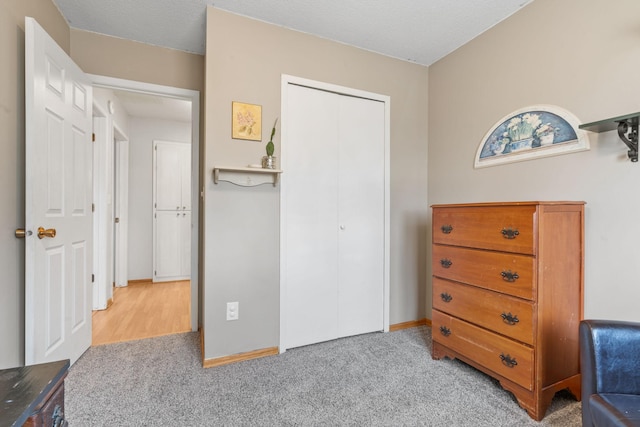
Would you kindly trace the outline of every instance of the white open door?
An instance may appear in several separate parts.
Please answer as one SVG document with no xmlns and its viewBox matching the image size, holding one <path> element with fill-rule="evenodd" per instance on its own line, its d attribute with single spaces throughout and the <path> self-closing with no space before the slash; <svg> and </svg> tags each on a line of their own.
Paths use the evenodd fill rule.
<svg viewBox="0 0 640 427">
<path fill-rule="evenodd" d="M 86 75 L 40 26 L 34 19 L 27 17 L 25 21 L 25 131 L 26 147 L 25 188 L 26 193 L 25 296 L 25 365 L 69 358 L 73 364 L 91 344 L 92 188 L 92 87 Z"/>
<path fill-rule="evenodd" d="M 128 194 L 129 146 L 129 142 L 123 134 L 116 128 L 114 128 L 114 143 L 115 151 L 114 156 L 115 160 L 114 169 L 114 188 L 115 192 L 114 203 L 114 280 L 115 286 L 120 287 L 128 286 Z"/>
</svg>

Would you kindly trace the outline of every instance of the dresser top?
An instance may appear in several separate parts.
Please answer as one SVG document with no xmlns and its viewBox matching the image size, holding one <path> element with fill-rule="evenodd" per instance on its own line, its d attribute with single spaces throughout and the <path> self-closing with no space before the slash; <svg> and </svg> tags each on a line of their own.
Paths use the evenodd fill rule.
<svg viewBox="0 0 640 427">
<path fill-rule="evenodd" d="M 488 202 L 470 203 L 448 204 L 435 204 L 431 205 L 432 208 L 451 207 L 489 207 L 512 206 L 526 206 L 549 205 L 583 205 L 587 203 L 583 201 L 516 201 L 514 202 Z"/>
<path fill-rule="evenodd" d="M 67 373 L 70 364 L 69 359 L 53 362 L 9 369 L 0 370 L 0 427 L 11 426 L 21 426 L 31 414 L 42 398 L 48 394 L 51 390 Z"/>
</svg>

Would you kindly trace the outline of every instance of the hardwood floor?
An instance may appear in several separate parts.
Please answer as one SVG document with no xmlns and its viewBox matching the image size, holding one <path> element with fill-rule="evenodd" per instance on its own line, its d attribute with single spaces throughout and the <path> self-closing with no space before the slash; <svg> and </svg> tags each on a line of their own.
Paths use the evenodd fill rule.
<svg viewBox="0 0 640 427">
<path fill-rule="evenodd" d="M 92 317 L 93 326 L 92 333 L 92 346 L 140 339 L 190 331 L 190 280 L 182 281 L 153 283 L 149 282 L 130 283 L 127 287 L 114 287 L 113 303 L 107 310 L 94 311 Z"/>
</svg>

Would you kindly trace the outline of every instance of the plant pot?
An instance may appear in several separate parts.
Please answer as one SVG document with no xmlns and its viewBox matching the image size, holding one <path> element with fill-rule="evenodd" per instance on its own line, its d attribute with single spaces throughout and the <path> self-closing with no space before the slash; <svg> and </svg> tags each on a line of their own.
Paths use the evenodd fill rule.
<svg viewBox="0 0 640 427">
<path fill-rule="evenodd" d="M 263 156 L 262 159 L 262 168 L 267 169 L 276 169 L 276 157 L 274 156 Z"/>
<path fill-rule="evenodd" d="M 545 135 L 539 137 L 541 147 L 542 146 L 544 146 L 553 144 L 554 138 L 555 135 L 552 133 Z"/>
<path fill-rule="evenodd" d="M 512 141 L 510 144 L 510 152 L 512 152 L 531 149 L 532 147 L 533 138 L 527 138 L 522 140 Z"/>
</svg>

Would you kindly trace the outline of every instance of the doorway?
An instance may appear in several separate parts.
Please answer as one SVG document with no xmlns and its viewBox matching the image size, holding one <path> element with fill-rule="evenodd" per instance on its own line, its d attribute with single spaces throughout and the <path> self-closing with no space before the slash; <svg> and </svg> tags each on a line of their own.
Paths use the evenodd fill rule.
<svg viewBox="0 0 640 427">
<path fill-rule="evenodd" d="M 191 107 L 191 141 L 194 141 L 191 160 L 195 178 L 192 183 L 193 203 L 192 230 L 192 279 L 189 289 L 192 311 L 190 316 L 191 330 L 196 331 L 199 323 L 199 197 L 199 137 L 200 92 L 93 75 L 84 73 L 33 18 L 25 17 L 25 198 L 26 202 L 25 223 L 27 241 L 25 248 L 25 364 L 34 364 L 69 358 L 73 364 L 90 345 L 92 317 L 91 285 L 99 282 L 91 259 L 103 249 L 106 253 L 102 259 L 108 259 L 114 252 L 106 246 L 113 240 L 112 226 L 113 222 L 113 193 L 101 188 L 94 192 L 91 184 L 99 186 L 103 182 L 113 184 L 113 134 L 106 138 L 106 155 L 92 148 L 92 129 L 103 129 L 105 136 L 114 131 L 107 119 L 106 110 L 113 114 L 112 105 L 106 104 L 92 115 L 93 95 L 100 87 L 125 90 L 187 100 Z M 91 224 L 98 218 L 108 236 L 94 246 L 96 233 Z M 104 282 L 104 292 L 93 292 L 97 299 L 108 299 L 107 292 L 113 290 L 112 279 Z M 106 262 L 100 278 L 114 275 L 112 265 Z M 107 173 L 96 177 L 92 165 L 105 165 Z M 96 198 L 107 202 L 96 206 Z M 44 283 L 47 291 L 40 291 Z"/>
<path fill-rule="evenodd" d="M 180 101 L 188 106 L 188 117 L 190 122 L 188 132 L 188 139 L 192 146 L 190 162 L 191 168 L 191 181 L 190 190 L 193 205 L 190 226 L 190 251 L 192 255 L 190 259 L 190 281 L 182 281 L 181 288 L 184 289 L 186 283 L 188 300 L 190 307 L 189 322 L 190 330 L 194 331 L 198 330 L 199 316 L 199 303 L 198 299 L 199 287 L 198 273 L 199 269 L 199 208 L 200 204 L 199 195 L 199 92 L 181 89 L 94 75 L 90 75 L 95 90 L 106 90 L 113 91 L 118 98 L 125 97 L 154 100 Z M 130 150 L 134 150 L 134 146 L 130 135 L 124 136 L 114 132 L 114 142 L 113 158 L 114 172 L 123 167 L 117 167 L 118 161 L 131 163 L 129 170 L 132 174 L 124 180 L 133 180 L 139 170 L 132 155 L 130 158 L 123 157 L 123 150 L 117 150 L 118 146 L 123 146 L 121 141 L 126 140 Z M 113 262 L 113 278 L 121 277 L 121 279 L 107 282 L 111 292 L 101 292 L 107 296 L 112 292 L 114 302 L 119 289 L 110 286 L 125 286 L 132 281 L 136 285 L 143 285 L 152 277 L 151 270 L 148 276 L 138 277 L 131 281 L 127 280 L 127 272 L 122 268 L 123 263 Z M 121 201 L 120 212 L 114 210 L 113 219 L 120 218 L 120 223 L 113 229 L 121 228 L 119 235 L 127 236 L 137 242 L 141 240 L 138 233 L 139 227 L 134 226 L 136 213 L 140 213 L 142 209 L 134 203 L 128 206 L 129 218 L 128 233 L 122 221 L 123 205 Z M 113 174 L 114 189 L 113 194 L 114 199 L 123 192 L 123 185 L 118 185 L 119 181 L 118 177 L 123 178 L 121 174 Z M 114 247 L 113 260 L 122 259 L 122 252 L 118 256 L 118 250 Z M 135 194 L 131 194 L 128 200 L 139 200 Z M 109 104 L 109 110 L 112 114 L 116 104 Z M 129 247 L 129 261 L 133 251 L 138 249 Z M 149 241 L 148 252 L 152 252 L 152 243 Z M 100 193 L 96 193 L 96 198 L 101 197 Z M 151 188 L 149 188 L 149 199 L 151 196 Z M 149 206 L 149 218 L 151 218 L 150 205 Z M 109 199 L 111 195 L 107 194 L 105 198 Z M 151 160 L 151 149 L 148 155 Z M 150 226 L 150 220 L 145 220 Z"/>
</svg>

